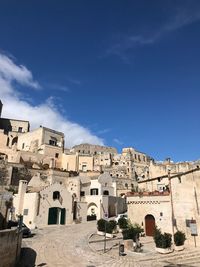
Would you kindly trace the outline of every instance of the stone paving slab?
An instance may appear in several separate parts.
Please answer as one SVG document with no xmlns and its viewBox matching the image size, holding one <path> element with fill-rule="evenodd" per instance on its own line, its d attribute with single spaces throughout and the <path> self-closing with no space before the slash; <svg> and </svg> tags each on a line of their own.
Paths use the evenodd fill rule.
<svg viewBox="0 0 200 267">
<path fill-rule="evenodd" d="M 129 253 L 125 256 L 119 256 L 118 246 L 113 246 L 122 241 L 122 239 L 114 240 L 107 240 L 107 252 L 103 254 L 103 237 L 96 236 L 96 222 L 88 222 L 86 223 L 73 225 L 48 227 L 41 229 L 37 229 L 34 236 L 31 238 L 23 239 L 23 246 L 22 257 L 18 267 L 97 267 L 102 267 L 106 266 L 113 267 L 188 267 L 200 267 L 200 248 L 194 249 L 188 248 L 182 252 L 165 255 L 161 255 L 155 252 L 154 245 L 152 238 L 140 238 L 145 252 L 141 254 L 135 253 Z M 89 243 L 89 241 L 94 241 L 93 243 Z M 116 237 L 120 238 L 120 234 Z"/>
</svg>

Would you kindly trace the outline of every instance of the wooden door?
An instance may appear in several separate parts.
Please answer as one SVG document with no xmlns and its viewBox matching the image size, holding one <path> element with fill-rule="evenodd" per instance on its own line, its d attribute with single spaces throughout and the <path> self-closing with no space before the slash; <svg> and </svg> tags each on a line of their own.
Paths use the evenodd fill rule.
<svg viewBox="0 0 200 267">
<path fill-rule="evenodd" d="M 155 227 L 155 219 L 153 215 L 146 215 L 145 218 L 145 228 L 146 236 L 152 236 L 154 235 Z"/>
<path fill-rule="evenodd" d="M 49 208 L 48 221 L 48 225 L 55 224 L 57 224 L 58 212 L 57 208 L 55 207 L 51 207 L 53 208 Z"/>
</svg>

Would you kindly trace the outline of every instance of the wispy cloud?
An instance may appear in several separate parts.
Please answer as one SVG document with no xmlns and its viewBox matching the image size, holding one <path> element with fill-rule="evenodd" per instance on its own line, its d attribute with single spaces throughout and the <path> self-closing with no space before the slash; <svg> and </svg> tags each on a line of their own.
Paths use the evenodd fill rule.
<svg viewBox="0 0 200 267">
<path fill-rule="evenodd" d="M 37 82 L 33 80 L 32 74 L 25 66 L 21 65 L 16 65 L 10 58 L 3 54 L 0 54 L 0 75 L 2 79 L 10 83 L 14 81 L 19 82 L 20 84 L 29 86 L 33 88 L 38 89 L 42 87 Z"/>
<path fill-rule="evenodd" d="M 121 145 L 125 144 L 123 142 L 116 138 L 113 139 L 113 140 L 116 144 Z"/>
<path fill-rule="evenodd" d="M 196 22 L 200 20 L 200 1 L 195 1 L 196 5 L 192 5 L 193 1 L 189 1 L 181 6 L 175 6 L 173 10 L 171 10 L 170 14 L 165 22 L 160 26 L 150 32 L 146 33 L 135 34 L 135 33 L 130 34 L 126 34 L 122 33 L 121 34 L 117 34 L 114 43 L 107 50 L 105 56 L 115 55 L 121 58 L 125 62 L 129 63 L 129 57 L 128 52 L 140 47 L 151 45 L 163 38 L 166 35 L 181 28 Z"/>
<path fill-rule="evenodd" d="M 80 85 L 81 85 L 81 81 L 80 81 L 76 79 L 74 79 L 67 77 L 67 79 L 71 84 Z"/>
<path fill-rule="evenodd" d="M 96 133 L 100 135 L 103 134 L 110 132 L 112 130 L 110 128 L 107 128 L 100 130 Z"/>
<path fill-rule="evenodd" d="M 21 85 L 25 85 L 35 89 L 41 88 L 38 82 L 34 80 L 31 71 L 22 65 L 18 65 L 9 57 L 4 54 L 0 54 L 0 98 L 4 105 L 3 112 L 2 116 L 10 118 L 13 118 L 25 120 L 29 120 L 33 129 L 39 127 L 39 125 L 43 125 L 56 130 L 61 131 L 65 134 L 66 140 L 66 146 L 70 147 L 74 145 L 86 142 L 93 144 L 98 144 L 103 145 L 103 140 L 96 135 L 92 134 L 90 130 L 74 122 L 70 121 L 65 117 L 61 114 L 58 103 L 56 105 L 54 98 L 50 97 L 43 103 L 38 105 L 34 105 L 27 101 L 23 97 L 17 90 L 15 86 L 17 83 Z"/>
<path fill-rule="evenodd" d="M 59 91 L 66 92 L 66 93 L 70 92 L 70 88 L 66 85 L 63 85 L 55 83 L 45 83 L 45 87 L 51 90 L 55 91 Z"/>
</svg>

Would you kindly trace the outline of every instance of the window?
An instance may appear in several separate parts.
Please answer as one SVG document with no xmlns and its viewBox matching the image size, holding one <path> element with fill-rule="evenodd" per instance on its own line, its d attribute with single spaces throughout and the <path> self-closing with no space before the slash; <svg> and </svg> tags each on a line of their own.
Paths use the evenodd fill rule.
<svg viewBox="0 0 200 267">
<path fill-rule="evenodd" d="M 22 149 L 24 149 L 25 145 L 25 143 L 22 144 Z"/>
<path fill-rule="evenodd" d="M 23 128 L 21 127 L 19 127 L 18 130 L 18 132 L 22 133 Z"/>
<path fill-rule="evenodd" d="M 125 183 L 125 186 L 128 190 L 128 185 L 129 184 Z"/>
<path fill-rule="evenodd" d="M 56 153 L 55 156 L 55 158 L 58 158 L 59 157 L 59 153 Z"/>
<path fill-rule="evenodd" d="M 49 141 L 49 145 L 56 146 L 57 146 L 57 140 L 56 139 L 54 140 L 50 139 Z"/>
<path fill-rule="evenodd" d="M 80 196 L 85 196 L 85 191 L 81 191 L 80 194 Z"/>
<path fill-rule="evenodd" d="M 104 190 L 103 193 L 103 195 L 109 195 L 109 191 L 108 190 Z"/>
<path fill-rule="evenodd" d="M 98 195 L 98 189 L 96 187 L 95 189 L 91 189 L 90 191 L 90 195 Z"/>
<path fill-rule="evenodd" d="M 28 209 L 24 209 L 23 214 L 24 215 L 28 215 Z"/>
<path fill-rule="evenodd" d="M 60 192 L 58 191 L 54 191 L 53 194 L 53 200 L 59 199 L 60 197 Z"/>
</svg>

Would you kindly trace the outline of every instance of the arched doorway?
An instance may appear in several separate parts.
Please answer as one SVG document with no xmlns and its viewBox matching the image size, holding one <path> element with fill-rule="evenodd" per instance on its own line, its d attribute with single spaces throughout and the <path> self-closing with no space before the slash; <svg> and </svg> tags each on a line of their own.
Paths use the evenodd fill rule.
<svg viewBox="0 0 200 267">
<path fill-rule="evenodd" d="M 153 215 L 149 214 L 145 216 L 145 230 L 146 236 L 152 236 L 154 235 L 155 225 L 155 219 Z"/>
<path fill-rule="evenodd" d="M 88 206 L 87 215 L 87 219 L 88 221 L 95 220 L 96 220 L 98 211 L 98 207 L 97 206 L 95 203 L 90 203 Z"/>
</svg>

